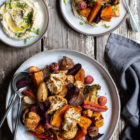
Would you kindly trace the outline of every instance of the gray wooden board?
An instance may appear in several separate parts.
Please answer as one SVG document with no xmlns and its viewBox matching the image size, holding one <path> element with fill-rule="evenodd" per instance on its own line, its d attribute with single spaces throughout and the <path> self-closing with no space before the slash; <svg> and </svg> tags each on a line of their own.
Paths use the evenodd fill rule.
<svg viewBox="0 0 140 140">
<path fill-rule="evenodd" d="M 41 41 L 30 47 L 27 47 L 23 49 L 19 49 L 11 48 L 0 42 L 0 118 L 1 120 L 3 113 L 4 115 L 5 107 L 5 101 L 8 85 L 16 69 L 27 59 L 33 55 L 39 52 L 52 49 L 61 49 L 61 48 L 65 49 L 74 50 L 85 53 L 86 54 L 96 59 L 111 72 L 112 75 L 115 81 L 115 76 L 112 71 L 105 59 L 104 49 L 109 36 L 109 35 L 98 37 L 86 36 L 78 33 L 72 30 L 63 19 L 59 8 L 59 0 L 46 0 L 47 3 L 49 8 L 50 24 L 47 32 Z M 116 33 L 124 36 L 134 40 L 140 43 L 140 33 L 133 33 L 129 27 L 128 20 L 127 20 L 113 33 Z M 12 140 L 12 136 L 11 132 L 10 132 L 6 122 L 5 122 L 3 126 L 0 130 L 0 140 Z M 118 126 L 113 136 L 112 140 L 119 140 L 121 133 L 125 127 L 125 123 L 123 119 L 121 118 L 119 122 Z M 139 0 L 134 0 L 132 3 L 131 7 L 138 23 L 140 20 L 140 14 L 138 15 L 139 11 L 138 6 L 140 6 L 140 4 Z M 120 92 L 122 99 L 126 100 L 125 99 L 122 92 Z M 118 85 L 117 80 L 116 83 Z M 119 86 L 118 89 L 120 89 Z"/>
</svg>

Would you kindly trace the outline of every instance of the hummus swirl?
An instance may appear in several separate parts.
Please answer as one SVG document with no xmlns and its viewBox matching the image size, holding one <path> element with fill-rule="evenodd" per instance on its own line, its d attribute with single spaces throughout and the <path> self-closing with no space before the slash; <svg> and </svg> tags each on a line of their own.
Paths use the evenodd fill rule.
<svg viewBox="0 0 140 140">
<path fill-rule="evenodd" d="M 6 1 L 0 8 L 0 15 L 1 23 L 3 27 L 3 29 L 8 36 L 15 39 L 22 40 L 27 38 L 33 32 L 38 28 L 41 23 L 41 19 L 39 6 L 37 2 L 34 2 L 30 0 L 13 0 L 10 2 L 11 1 Z"/>
</svg>

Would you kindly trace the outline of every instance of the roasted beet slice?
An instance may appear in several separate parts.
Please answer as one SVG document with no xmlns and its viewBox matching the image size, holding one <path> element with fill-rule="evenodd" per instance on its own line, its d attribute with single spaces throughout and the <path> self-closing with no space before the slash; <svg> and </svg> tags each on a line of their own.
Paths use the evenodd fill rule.
<svg viewBox="0 0 140 140">
<path fill-rule="evenodd" d="M 16 84 L 16 85 L 18 89 L 22 88 L 26 86 L 29 86 L 32 82 L 32 80 L 30 76 L 29 77 L 25 77 L 19 80 Z"/>
<path fill-rule="evenodd" d="M 67 76 L 68 75 L 75 75 L 81 68 L 82 67 L 81 64 L 77 63 L 79 64 L 74 65 L 74 67 L 68 70 Z"/>
</svg>

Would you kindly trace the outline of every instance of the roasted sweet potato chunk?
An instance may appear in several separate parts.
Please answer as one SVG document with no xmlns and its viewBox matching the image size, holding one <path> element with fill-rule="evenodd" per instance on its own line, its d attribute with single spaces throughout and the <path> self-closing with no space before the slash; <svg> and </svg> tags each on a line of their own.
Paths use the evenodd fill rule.
<svg viewBox="0 0 140 140">
<path fill-rule="evenodd" d="M 111 20 L 113 16 L 113 11 L 112 6 L 107 6 L 109 7 L 104 8 L 101 14 L 101 18 L 106 21 L 111 21 Z"/>
<path fill-rule="evenodd" d="M 83 17 L 88 17 L 91 11 L 91 9 L 90 8 L 86 8 L 81 10 L 80 11 L 80 15 L 85 16 Z"/>
</svg>

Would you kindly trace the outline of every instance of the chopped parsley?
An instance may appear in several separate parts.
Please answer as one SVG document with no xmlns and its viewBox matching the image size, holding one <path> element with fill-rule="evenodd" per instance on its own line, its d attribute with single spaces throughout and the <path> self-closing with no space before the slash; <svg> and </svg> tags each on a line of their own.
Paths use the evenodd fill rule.
<svg viewBox="0 0 140 140">
<path fill-rule="evenodd" d="M 27 44 L 28 40 L 31 40 L 29 39 L 36 37 L 32 35 L 30 36 L 28 36 L 24 41 L 25 44 Z"/>
<path fill-rule="evenodd" d="M 112 6 L 112 9 L 114 13 L 115 11 L 115 6 Z"/>
<path fill-rule="evenodd" d="M 81 22 L 78 24 L 82 25 L 85 23 Z"/>
<path fill-rule="evenodd" d="M 27 24 L 31 24 L 32 22 L 33 13 L 31 12 L 29 12 L 25 18 L 24 16 L 24 20 Z"/>
<path fill-rule="evenodd" d="M 68 0 L 63 0 L 66 5 L 67 1 Z"/>
<path fill-rule="evenodd" d="M 25 29 L 25 27 L 23 26 L 20 27 L 23 29 Z"/>
<path fill-rule="evenodd" d="M 105 24 L 104 23 L 104 27 L 108 29 L 109 27 L 110 29 L 110 26 Z"/>
<path fill-rule="evenodd" d="M 21 31 L 20 33 L 16 33 L 15 35 L 20 38 L 21 36 L 22 38 L 23 34 Z"/>
<path fill-rule="evenodd" d="M 37 29 L 33 28 L 33 33 L 37 34 L 38 36 L 40 32 L 40 29 L 38 27 Z"/>
<path fill-rule="evenodd" d="M 26 31 L 31 32 L 31 29 L 29 28 L 27 29 L 26 30 Z"/>
<path fill-rule="evenodd" d="M 27 4 L 25 3 L 21 3 L 23 4 L 19 3 L 15 5 L 19 8 L 22 8 L 23 9 L 27 7 Z"/>
</svg>

